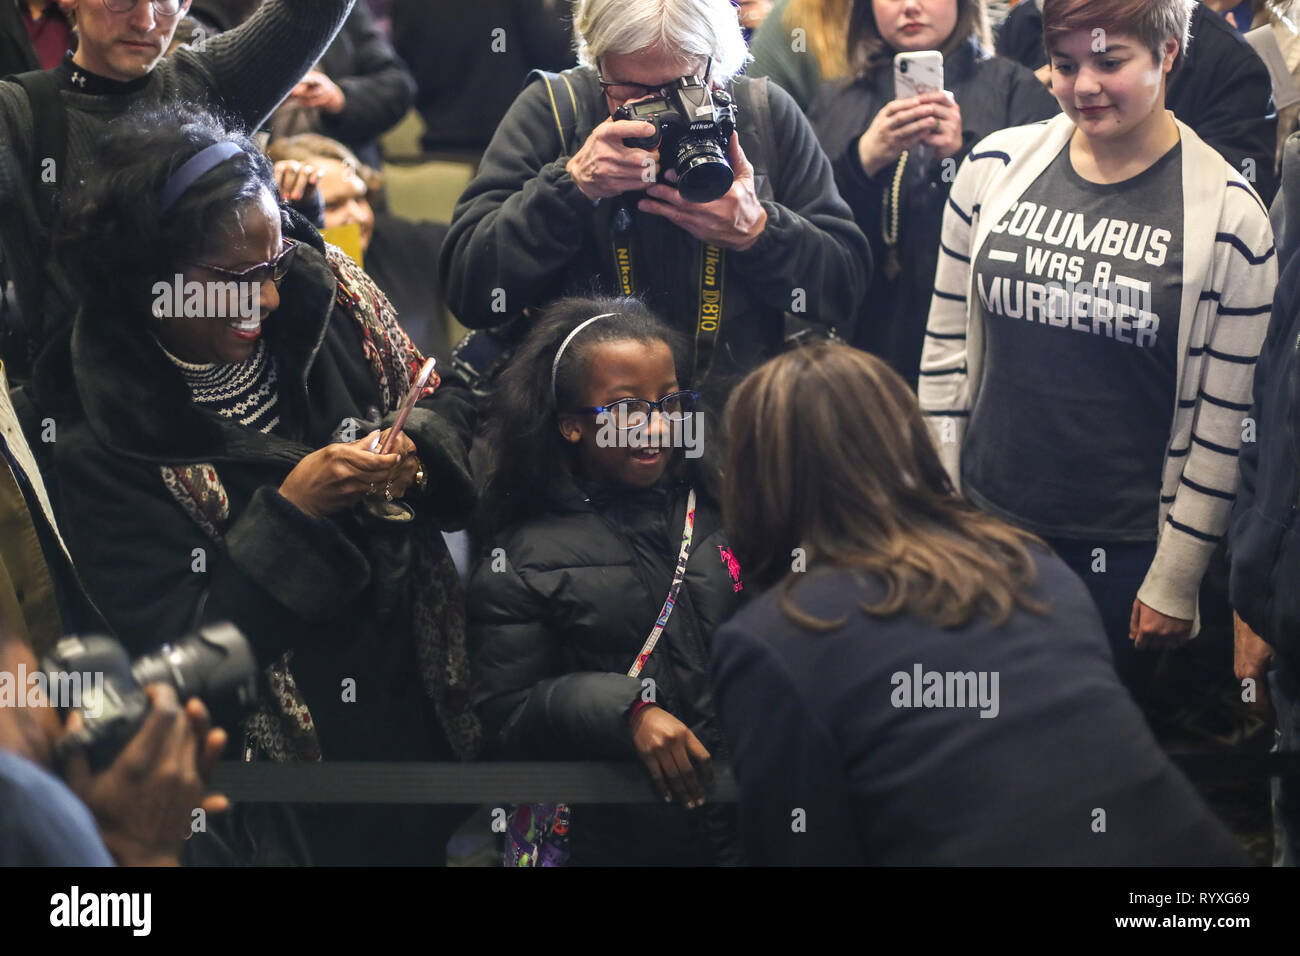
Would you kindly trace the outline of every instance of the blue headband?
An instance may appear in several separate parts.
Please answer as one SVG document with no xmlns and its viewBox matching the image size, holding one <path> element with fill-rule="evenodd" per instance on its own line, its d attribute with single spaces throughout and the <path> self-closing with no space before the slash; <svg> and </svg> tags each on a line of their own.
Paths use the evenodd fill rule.
<svg viewBox="0 0 1300 956">
<path fill-rule="evenodd" d="M 161 211 L 165 212 L 181 198 L 197 180 L 220 164 L 244 151 L 235 143 L 230 141 L 221 141 L 206 147 L 182 165 L 170 178 L 164 187 L 161 196 Z"/>
</svg>

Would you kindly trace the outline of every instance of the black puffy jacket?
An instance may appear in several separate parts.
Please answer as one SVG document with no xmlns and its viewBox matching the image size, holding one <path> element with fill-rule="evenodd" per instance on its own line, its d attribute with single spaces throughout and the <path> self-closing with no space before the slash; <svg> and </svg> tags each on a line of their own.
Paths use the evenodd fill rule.
<svg viewBox="0 0 1300 956">
<path fill-rule="evenodd" d="M 667 627 L 638 679 L 626 676 L 658 616 L 672 580 L 684 522 L 687 486 L 669 479 L 648 490 L 582 488 L 569 479 L 559 479 L 549 491 L 547 513 L 499 534 L 471 579 L 468 596 L 474 704 L 484 722 L 486 739 L 499 757 L 508 759 L 629 760 L 637 758 L 626 718 L 630 707 L 642 698 L 643 680 L 654 680 L 655 701 L 689 727 L 717 761 L 727 756 L 715 711 L 709 668 L 709 640 L 714 630 L 735 612 L 744 596 L 715 508 L 700 498 L 686 575 Z M 734 806 L 708 804 L 696 811 L 659 803 L 643 805 L 589 806 L 573 808 L 571 843 L 573 864 L 702 865 L 740 862 Z"/>
</svg>

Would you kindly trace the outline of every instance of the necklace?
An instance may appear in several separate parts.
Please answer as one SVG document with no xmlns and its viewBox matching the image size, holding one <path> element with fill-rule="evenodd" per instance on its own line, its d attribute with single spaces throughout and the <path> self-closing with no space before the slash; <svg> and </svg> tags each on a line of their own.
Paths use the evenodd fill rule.
<svg viewBox="0 0 1300 956">
<path fill-rule="evenodd" d="M 898 253 L 900 190 L 909 151 L 904 150 L 898 159 L 890 188 L 882 195 L 882 236 L 887 249 L 886 261 L 881 268 L 886 280 L 895 281 L 901 272 L 901 263 Z"/>
</svg>

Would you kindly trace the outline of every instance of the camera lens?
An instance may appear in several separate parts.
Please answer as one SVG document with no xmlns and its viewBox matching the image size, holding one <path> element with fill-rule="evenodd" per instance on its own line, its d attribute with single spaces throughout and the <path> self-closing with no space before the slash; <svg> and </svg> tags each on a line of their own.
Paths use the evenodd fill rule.
<svg viewBox="0 0 1300 956">
<path fill-rule="evenodd" d="M 677 187 L 681 196 L 689 202 L 704 203 L 713 201 L 725 195 L 734 181 L 734 174 L 720 146 L 711 140 L 688 140 L 684 138 L 678 152 L 676 170 L 678 177 Z"/>
<path fill-rule="evenodd" d="M 901 73 L 908 73 L 909 61 L 905 60 L 901 60 L 899 69 Z"/>
<path fill-rule="evenodd" d="M 226 721 L 238 721 L 253 705 L 257 695 L 257 664 L 251 648 L 239 630 L 230 624 L 215 624 L 207 626 L 133 662 L 132 671 L 137 682 L 142 687 L 150 683 L 166 683 L 174 688 L 182 702 L 192 696 L 199 697 L 207 704 L 215 722 L 219 714 Z"/>
</svg>

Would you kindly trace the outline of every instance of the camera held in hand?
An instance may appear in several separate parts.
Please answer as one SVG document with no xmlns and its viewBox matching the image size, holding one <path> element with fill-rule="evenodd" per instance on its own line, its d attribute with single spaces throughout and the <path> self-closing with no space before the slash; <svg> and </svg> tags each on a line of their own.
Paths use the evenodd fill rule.
<svg viewBox="0 0 1300 956">
<path fill-rule="evenodd" d="M 60 761 L 72 751 L 84 751 L 95 773 L 108 767 L 141 726 L 152 704 L 143 687 L 156 683 L 171 685 L 181 702 L 197 696 L 206 706 L 215 726 L 235 726 L 256 707 L 259 689 L 259 671 L 252 649 L 241 632 L 230 622 L 207 625 L 132 662 L 125 648 L 113 638 L 100 635 L 66 637 L 58 641 L 41 665 L 53 681 L 60 675 L 94 675 L 96 679 L 81 693 L 82 728 L 60 739 L 55 754 Z"/>
<path fill-rule="evenodd" d="M 734 182 L 734 174 L 728 161 L 729 143 L 736 124 L 736 108 L 726 91 L 712 91 L 696 77 L 688 76 L 679 79 L 663 90 L 663 96 L 624 105 L 615 112 L 614 119 L 651 122 L 656 128 L 656 135 L 644 138 L 624 138 L 627 147 L 660 151 L 661 166 L 672 163 L 678 177 L 676 186 L 683 198 L 694 203 L 707 203 L 724 196 Z"/>
</svg>

